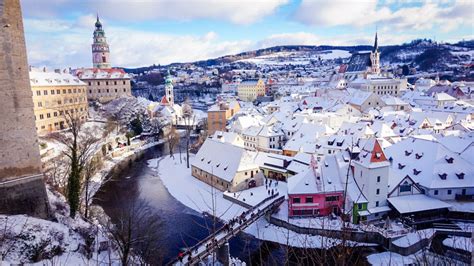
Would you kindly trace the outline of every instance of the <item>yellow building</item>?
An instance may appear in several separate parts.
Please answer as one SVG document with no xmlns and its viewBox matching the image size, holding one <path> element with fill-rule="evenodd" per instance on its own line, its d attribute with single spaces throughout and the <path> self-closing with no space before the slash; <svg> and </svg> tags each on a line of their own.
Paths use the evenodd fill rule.
<svg viewBox="0 0 474 266">
<path fill-rule="evenodd" d="M 240 83 L 237 88 L 238 96 L 242 101 L 246 101 L 251 102 L 257 99 L 258 96 L 264 96 L 265 94 L 265 83 L 260 79 L 258 80 L 247 80 Z"/>
<path fill-rule="evenodd" d="M 59 130 L 67 128 L 66 116 L 64 112 L 68 112 L 72 113 L 81 120 L 86 121 L 88 114 L 88 104 L 86 91 L 87 85 L 76 77 L 68 73 L 63 73 L 40 71 L 30 71 L 30 83 L 33 96 L 34 111 L 37 134 L 44 135 Z"/>
<path fill-rule="evenodd" d="M 240 110 L 240 106 L 237 101 L 233 100 L 234 101 L 221 102 L 217 103 L 209 108 L 208 113 L 208 134 L 211 135 L 216 131 L 226 131 L 226 125 L 228 120 L 232 117 Z"/>
</svg>

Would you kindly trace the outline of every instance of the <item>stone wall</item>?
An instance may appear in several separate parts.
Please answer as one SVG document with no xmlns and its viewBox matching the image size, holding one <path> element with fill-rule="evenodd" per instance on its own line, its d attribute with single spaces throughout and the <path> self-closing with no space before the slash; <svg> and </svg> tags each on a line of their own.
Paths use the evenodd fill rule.
<svg viewBox="0 0 474 266">
<path fill-rule="evenodd" d="M 0 213 L 7 213 L 16 214 L 23 213 L 44 218 L 48 218 L 48 207 L 46 191 L 43 183 L 40 156 L 34 118 L 32 94 L 29 77 L 21 9 L 19 0 L 0 0 L 0 7 L 0 143 Z"/>
</svg>

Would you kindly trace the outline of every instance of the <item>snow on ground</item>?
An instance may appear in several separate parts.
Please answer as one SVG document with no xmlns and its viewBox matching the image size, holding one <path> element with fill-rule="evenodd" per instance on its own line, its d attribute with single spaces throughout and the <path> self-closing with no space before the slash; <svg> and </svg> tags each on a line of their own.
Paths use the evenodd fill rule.
<svg viewBox="0 0 474 266">
<path fill-rule="evenodd" d="M 319 57 L 321 57 L 321 59 L 326 60 L 341 58 L 347 58 L 351 56 L 351 53 L 345 50 L 329 50 L 318 54 Z"/>
<path fill-rule="evenodd" d="M 273 181 L 271 185 L 266 189 L 265 185 L 256 187 L 249 189 L 237 192 L 226 192 L 222 193 L 229 197 L 236 199 L 236 200 L 252 206 L 256 205 L 271 195 L 272 188 L 275 192 L 274 193 L 278 192 L 280 196 L 283 195 L 287 196 L 287 186 L 285 182 L 277 182 Z"/>
<path fill-rule="evenodd" d="M 473 250 L 473 241 L 471 238 L 465 237 L 452 236 L 443 240 L 443 244 L 450 247 L 458 249 L 460 249 L 470 252 L 474 251 Z"/>
<path fill-rule="evenodd" d="M 368 262 L 372 265 L 383 266 L 398 266 L 413 264 L 416 262 L 416 258 L 412 255 L 406 256 L 401 255 L 397 253 L 391 252 L 383 252 L 379 253 L 375 253 L 368 256 L 367 257 Z"/>
<path fill-rule="evenodd" d="M 427 239 L 432 237 L 435 233 L 435 229 L 429 228 L 431 229 L 427 229 L 411 232 L 404 236 L 398 239 L 393 241 L 392 243 L 400 247 L 408 247 L 421 240 L 422 239 Z"/>
<path fill-rule="evenodd" d="M 452 201 L 444 201 L 447 203 L 451 205 L 451 207 L 450 209 L 454 211 L 465 212 L 473 213 L 474 211 L 474 202 L 470 202 Z"/>
<path fill-rule="evenodd" d="M 213 213 L 213 195 L 216 216 L 225 221 L 227 221 L 242 213 L 246 208 L 232 202 L 223 198 L 223 192 L 217 190 L 193 177 L 190 172 L 191 170 L 187 168 L 185 160 L 180 164 L 179 154 L 175 154 L 174 160 L 169 156 L 148 160 L 148 166 L 156 171 L 161 180 L 172 196 L 188 207 L 198 212 Z M 248 227 L 245 232 L 254 236 L 259 239 L 275 242 L 296 247 L 315 248 L 328 248 L 341 242 L 340 240 L 319 236 L 314 236 L 296 233 L 290 230 L 270 224 L 263 218 L 261 218 Z M 265 186 L 252 189 L 257 200 L 256 192 L 260 190 L 266 194 Z M 280 182 L 278 188 L 284 191 L 285 187 Z M 352 242 L 351 245 L 367 245 L 363 243 L 356 243 Z M 242 192 L 249 197 L 250 191 Z M 195 155 L 192 155 L 191 159 L 192 161 Z"/>
</svg>

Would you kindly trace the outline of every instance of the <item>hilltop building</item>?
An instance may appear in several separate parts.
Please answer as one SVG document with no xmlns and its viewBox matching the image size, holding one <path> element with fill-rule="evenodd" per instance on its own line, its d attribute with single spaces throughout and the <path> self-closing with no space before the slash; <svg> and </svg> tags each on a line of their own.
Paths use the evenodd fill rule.
<svg viewBox="0 0 474 266">
<path fill-rule="evenodd" d="M 123 69 L 117 68 L 111 68 L 110 59 L 110 53 L 109 46 L 106 40 L 105 34 L 98 16 L 95 24 L 95 28 L 93 36 L 92 53 L 93 68 L 84 68 L 78 69 L 73 73 L 76 75 L 87 84 L 87 98 L 92 101 L 107 102 L 122 97 L 128 97 L 132 96 L 131 91 L 131 77 Z"/>
<path fill-rule="evenodd" d="M 174 94 L 173 81 L 170 73 L 168 69 L 167 76 L 165 79 L 165 94 L 162 98 L 160 102 L 161 105 L 169 106 L 173 106 L 174 104 Z"/>
<path fill-rule="evenodd" d="M 373 48 L 370 52 L 358 53 L 352 55 L 347 66 L 345 70 L 344 78 L 349 81 L 354 80 L 358 78 L 365 78 L 369 74 L 380 74 L 380 53 L 378 43 L 378 36 L 376 32 L 375 39 Z"/>
<path fill-rule="evenodd" d="M 76 77 L 66 72 L 46 72 L 46 68 L 41 71 L 30 71 L 30 83 L 33 96 L 34 111 L 37 134 L 42 135 L 67 128 L 67 122 L 63 112 L 69 112 L 75 114 L 74 117 L 78 117 L 81 121 L 85 122 L 88 116 L 87 85 Z"/>
</svg>

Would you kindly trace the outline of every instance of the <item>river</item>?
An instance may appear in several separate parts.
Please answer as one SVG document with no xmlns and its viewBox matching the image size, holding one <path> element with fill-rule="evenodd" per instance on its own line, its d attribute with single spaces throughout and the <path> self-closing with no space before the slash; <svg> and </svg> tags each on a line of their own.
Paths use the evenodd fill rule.
<svg viewBox="0 0 474 266">
<path fill-rule="evenodd" d="M 171 196 L 156 173 L 147 166 L 147 160 L 164 156 L 169 156 L 168 145 L 160 144 L 146 151 L 143 157 L 130 164 L 126 169 L 113 176 L 112 180 L 104 184 L 95 196 L 93 204 L 101 206 L 109 217 L 113 220 L 119 215 L 119 211 L 125 203 L 135 200 L 144 201 L 158 217 L 162 220 L 161 227 L 162 234 L 159 241 L 162 259 L 165 263 L 176 257 L 180 249 L 185 246 L 191 246 L 210 234 L 213 222 L 212 218 L 201 214 L 185 206 Z M 230 252 L 232 257 L 237 257 L 251 265 L 280 265 L 285 261 L 286 247 L 271 242 L 259 240 L 252 236 L 244 233 L 240 233 L 230 241 Z M 292 249 L 291 254 L 298 254 L 302 251 Z M 313 249 L 314 252 L 320 252 L 320 250 Z"/>
</svg>

